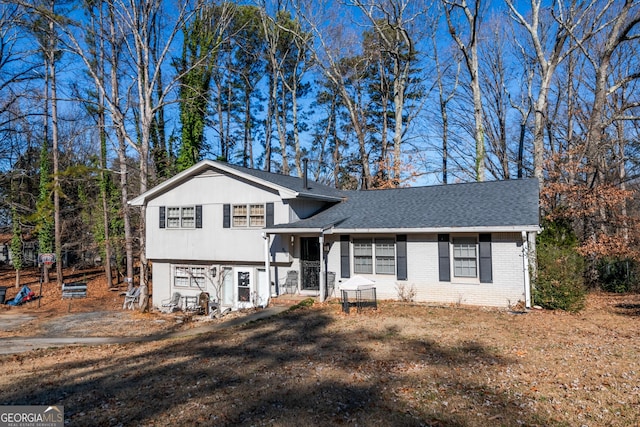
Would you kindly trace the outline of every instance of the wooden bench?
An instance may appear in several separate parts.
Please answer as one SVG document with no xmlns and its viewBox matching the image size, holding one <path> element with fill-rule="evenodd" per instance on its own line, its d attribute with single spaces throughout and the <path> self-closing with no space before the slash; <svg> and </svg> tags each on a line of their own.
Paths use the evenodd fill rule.
<svg viewBox="0 0 640 427">
<path fill-rule="evenodd" d="M 63 283 L 62 288 L 62 299 L 71 298 L 86 298 L 87 294 L 87 284 L 84 282 L 75 282 L 71 283 Z"/>
</svg>

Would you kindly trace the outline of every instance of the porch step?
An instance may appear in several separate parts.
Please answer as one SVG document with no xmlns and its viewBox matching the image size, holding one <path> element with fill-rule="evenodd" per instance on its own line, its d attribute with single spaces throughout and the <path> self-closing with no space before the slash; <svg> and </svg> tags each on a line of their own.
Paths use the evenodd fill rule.
<svg viewBox="0 0 640 427">
<path fill-rule="evenodd" d="M 318 302 L 318 298 L 313 296 L 292 294 L 285 294 L 277 297 L 271 297 L 269 305 L 272 306 L 292 306 L 298 304 L 302 301 L 310 298 L 317 302 Z"/>
</svg>

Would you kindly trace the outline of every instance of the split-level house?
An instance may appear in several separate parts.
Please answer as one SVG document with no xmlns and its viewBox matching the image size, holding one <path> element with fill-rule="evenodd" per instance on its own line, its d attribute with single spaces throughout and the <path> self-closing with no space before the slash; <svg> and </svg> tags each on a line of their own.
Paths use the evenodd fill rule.
<svg viewBox="0 0 640 427">
<path fill-rule="evenodd" d="M 132 200 L 130 205 L 146 207 L 146 257 L 151 262 L 153 279 L 152 304 L 159 306 L 177 292 L 185 296 L 196 296 L 205 291 L 223 306 L 234 309 L 268 305 L 269 299 L 289 293 L 313 296 L 322 300 L 338 296 L 341 285 L 355 275 L 374 281 L 378 299 L 394 299 L 409 295 L 416 301 L 496 306 L 507 306 L 521 301 L 530 306 L 530 262 L 535 257 L 535 235 L 539 230 L 539 193 L 537 180 L 529 179 L 362 191 L 342 191 L 306 179 L 245 168 L 221 162 L 204 160 Z"/>
</svg>

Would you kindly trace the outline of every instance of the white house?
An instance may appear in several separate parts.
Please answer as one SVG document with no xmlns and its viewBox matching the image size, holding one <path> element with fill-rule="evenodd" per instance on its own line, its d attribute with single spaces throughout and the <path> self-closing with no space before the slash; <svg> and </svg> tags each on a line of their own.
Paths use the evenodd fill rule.
<svg viewBox="0 0 640 427">
<path fill-rule="evenodd" d="M 223 305 L 234 309 L 268 304 L 269 299 L 290 292 L 325 298 L 336 296 L 341 283 L 355 274 L 374 280 L 379 299 L 395 299 L 401 289 L 412 290 L 416 301 L 504 306 L 522 301 L 530 307 L 529 261 L 535 254 L 535 233 L 539 231 L 538 184 L 536 179 L 514 180 L 367 191 L 342 191 L 301 178 L 287 176 L 205 160 L 130 201 L 133 206 L 146 206 L 146 254 L 153 266 L 153 305 L 158 306 L 176 292 L 188 297 L 207 292 Z"/>
</svg>

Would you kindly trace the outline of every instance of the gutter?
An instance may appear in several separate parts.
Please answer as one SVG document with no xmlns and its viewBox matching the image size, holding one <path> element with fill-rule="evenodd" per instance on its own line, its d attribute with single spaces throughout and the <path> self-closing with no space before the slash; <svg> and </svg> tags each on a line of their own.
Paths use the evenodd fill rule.
<svg viewBox="0 0 640 427">
<path fill-rule="evenodd" d="M 528 310 L 532 307 L 531 292 L 530 276 L 529 267 L 530 264 L 529 259 L 529 246 L 528 235 L 527 231 L 522 231 L 521 234 L 523 242 L 522 247 L 523 269 L 524 280 L 525 302 L 525 306 Z"/>
<path fill-rule="evenodd" d="M 418 227 L 404 228 L 388 227 L 390 228 L 341 228 L 333 226 L 323 227 L 302 227 L 298 228 L 294 227 L 264 229 L 264 231 L 274 234 L 284 234 L 321 233 L 326 235 L 331 234 L 388 234 L 451 233 L 488 233 L 511 232 L 515 233 L 526 232 L 539 232 L 541 228 L 537 225 L 524 226 L 507 226 L 455 227 L 428 227 L 422 228 Z"/>
</svg>

